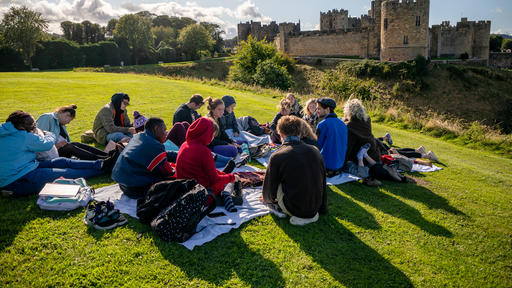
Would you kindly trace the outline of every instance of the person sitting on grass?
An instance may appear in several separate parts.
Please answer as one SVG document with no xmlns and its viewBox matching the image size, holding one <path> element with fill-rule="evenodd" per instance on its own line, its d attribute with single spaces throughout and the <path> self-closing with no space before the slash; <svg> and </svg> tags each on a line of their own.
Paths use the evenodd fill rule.
<svg viewBox="0 0 512 288">
<path fill-rule="evenodd" d="M 236 157 L 238 153 L 238 146 L 235 141 L 228 136 L 224 130 L 220 130 L 213 140 L 208 146 L 214 153 L 222 155 L 228 157 Z M 213 99 L 209 97 L 204 101 L 208 103 L 207 105 L 208 113 L 206 117 L 213 121 L 220 129 L 220 125 L 219 120 L 224 114 L 225 107 L 224 102 L 220 99 Z"/>
<path fill-rule="evenodd" d="M 347 149 L 345 170 L 349 173 L 363 178 L 363 184 L 370 186 L 378 186 L 382 184 L 376 179 L 384 179 L 396 181 L 402 181 L 402 177 L 387 165 L 383 165 L 381 159 L 381 154 L 375 138 L 372 133 L 371 124 L 371 120 L 359 99 L 352 99 L 347 101 L 344 107 L 344 120 L 348 129 L 348 147 Z M 368 167 L 368 173 L 364 173 L 363 167 Z"/>
<path fill-rule="evenodd" d="M 0 187 L 4 195 L 18 197 L 39 193 L 46 183 L 52 182 L 56 179 L 61 177 L 74 179 L 77 178 L 88 178 L 110 172 L 113 163 L 101 160 L 92 161 L 82 160 L 74 160 L 61 157 L 40 162 L 36 161 L 36 153 L 38 152 L 50 150 L 56 142 L 56 136 L 52 133 L 47 133 L 41 136 L 35 134 L 36 127 L 36 123 L 31 114 L 20 110 L 11 113 L 5 122 L 0 125 L 0 168 Z"/>
<path fill-rule="evenodd" d="M 231 196 L 233 185 L 227 185 L 235 182 L 236 178 L 233 174 L 222 172 L 216 169 L 213 156 L 208 146 L 215 137 L 215 132 L 218 128 L 211 119 L 204 117 L 193 122 L 187 131 L 186 140 L 181 147 L 177 157 L 176 168 L 176 179 L 194 179 L 200 184 L 207 188 L 217 197 L 221 197 L 225 207 L 228 212 L 236 212 L 236 208 L 233 205 Z M 207 204 L 209 205 L 214 199 L 210 196 Z"/>
<path fill-rule="evenodd" d="M 119 184 L 120 188 L 127 197 L 136 199 L 145 197 L 146 193 L 153 184 L 164 180 L 173 178 L 175 175 L 175 170 L 170 163 L 176 163 L 177 152 L 166 152 L 163 144 L 166 140 L 167 133 L 164 121 L 160 118 L 152 117 L 146 121 L 144 132 L 136 134 L 124 149 L 118 159 L 112 171 L 112 179 Z"/>
<path fill-rule="evenodd" d="M 281 117 L 290 115 L 292 107 L 292 105 L 290 101 L 289 101 L 285 98 L 283 98 L 280 102 L 279 106 L 280 110 L 275 116 L 270 124 L 270 136 L 273 143 L 277 144 L 281 144 L 281 139 L 278 132 L 277 131 L 277 124 L 279 120 Z"/>
<path fill-rule="evenodd" d="M 318 123 L 318 116 L 316 111 L 317 109 L 317 99 L 313 98 L 310 98 L 305 104 L 305 106 L 302 113 L 303 115 L 302 119 L 303 119 L 310 125 L 314 132 L 316 132 L 316 127 Z"/>
<path fill-rule="evenodd" d="M 196 94 L 190 97 L 189 103 L 185 103 L 179 106 L 176 110 L 173 117 L 173 126 L 177 123 L 184 122 L 188 123 L 189 125 L 202 116 L 196 111 L 203 106 L 204 103 L 202 95 Z"/>
<path fill-rule="evenodd" d="M 267 167 L 263 185 L 262 198 L 263 202 L 269 204 L 277 204 L 284 213 L 291 216 L 290 223 L 294 225 L 303 225 L 318 221 L 318 213 L 327 213 L 326 171 L 322 157 L 318 149 L 310 145 L 301 142 L 299 137 L 302 127 L 302 119 L 292 116 L 284 116 L 278 122 L 278 132 L 283 140 L 283 145 L 275 152 L 271 155 L 269 163 Z"/>
<path fill-rule="evenodd" d="M 94 138 L 99 144 L 106 145 L 110 140 L 117 143 L 122 142 L 128 142 L 132 138 L 136 131 L 134 127 L 131 125 L 126 108 L 129 104 L 130 99 L 128 95 L 124 93 L 116 93 L 111 98 L 111 102 L 102 107 L 95 117 L 93 126 Z"/>
<path fill-rule="evenodd" d="M 286 98 L 291 104 L 291 108 L 290 115 L 296 116 L 297 117 L 302 118 L 303 114 L 303 108 L 300 104 L 298 99 L 296 98 L 294 94 L 290 93 L 288 93 L 286 97 Z"/>
<path fill-rule="evenodd" d="M 39 117 L 36 122 L 39 129 L 53 133 L 58 139 L 55 145 L 58 151 L 58 156 L 68 158 L 75 157 L 82 160 L 92 160 L 105 159 L 109 157 L 109 154 L 92 146 L 77 142 L 72 142 L 65 126 L 70 123 L 76 116 L 77 105 L 71 104 L 71 105 L 59 107 L 53 112 L 44 114 Z"/>
<path fill-rule="evenodd" d="M 334 110 L 336 106 L 336 102 L 330 98 L 319 98 L 317 101 L 317 109 L 318 117 L 324 119 L 318 123 L 316 133 L 318 136 L 318 147 L 323 158 L 327 172 L 327 177 L 333 177 L 341 173 L 345 161 L 345 157 L 347 149 L 347 141 L 348 136 L 347 132 L 347 128 L 344 122 L 338 118 Z"/>
</svg>

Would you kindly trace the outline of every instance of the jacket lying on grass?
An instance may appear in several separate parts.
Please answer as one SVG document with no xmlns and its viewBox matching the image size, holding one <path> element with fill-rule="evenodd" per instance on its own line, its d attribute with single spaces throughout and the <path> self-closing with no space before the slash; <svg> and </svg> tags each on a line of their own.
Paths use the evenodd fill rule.
<svg viewBox="0 0 512 288">
<path fill-rule="evenodd" d="M 5 122 L 0 125 L 0 187 L 6 186 L 17 180 L 26 174 L 36 169 L 40 163 L 36 161 L 36 152 L 46 151 L 51 149 L 55 142 L 56 138 L 52 133 L 42 136 L 16 129 L 11 122 Z"/>
</svg>

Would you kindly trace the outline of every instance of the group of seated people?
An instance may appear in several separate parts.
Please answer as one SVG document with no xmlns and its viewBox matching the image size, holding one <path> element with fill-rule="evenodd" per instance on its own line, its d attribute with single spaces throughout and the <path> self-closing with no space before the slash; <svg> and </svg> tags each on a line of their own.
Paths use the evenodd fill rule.
<svg viewBox="0 0 512 288">
<path fill-rule="evenodd" d="M 131 198 L 142 198 L 153 184 L 168 179 L 194 179 L 213 193 L 217 198 L 207 200 L 222 202 L 229 212 L 236 211 L 230 199 L 234 181 L 240 181 L 232 172 L 236 165 L 244 165 L 248 155 L 243 155 L 243 145 L 264 143 L 270 138 L 273 143 L 282 145 L 271 156 L 267 167 L 261 200 L 290 216 L 290 224 L 303 225 L 316 221 L 319 213 L 327 213 L 326 177 L 332 177 L 345 172 L 361 177 L 364 183 L 371 186 L 380 185 L 378 179 L 403 180 L 382 163 L 381 154 L 402 154 L 408 157 L 427 158 L 437 160 L 432 152 L 389 148 L 384 141 L 391 145 L 389 134 L 379 140 L 374 137 L 371 130 L 371 122 L 361 102 L 356 99 L 349 100 L 344 107 L 344 119 L 339 119 L 335 112 L 336 102 L 330 98 L 309 99 L 303 109 L 293 94 L 289 94 L 280 102 L 279 111 L 269 126 L 262 125 L 250 116 L 236 118 L 234 112 L 236 105 L 235 98 L 229 95 L 216 99 L 209 98 L 205 99 L 199 94 L 193 95 L 188 102 L 179 106 L 174 114 L 172 128 L 168 131 L 163 119 L 155 117 L 147 118 L 135 111 L 134 123 L 130 122 L 127 110 L 130 100 L 127 94 L 115 93 L 110 100 L 96 115 L 93 126 L 94 139 L 100 144 L 108 146 L 105 152 L 87 144 L 72 142 L 65 127 L 76 117 L 77 105 L 63 106 L 50 113 L 41 115 L 37 120 L 27 112 L 14 111 L 0 127 L 0 184 L 3 195 L 22 196 L 36 194 L 48 183 L 60 177 L 69 178 L 88 178 L 108 172 L 125 195 Z M 208 112 L 204 118 L 196 111 L 206 103 Z M 266 134 L 271 137 L 259 137 Z"/>
</svg>

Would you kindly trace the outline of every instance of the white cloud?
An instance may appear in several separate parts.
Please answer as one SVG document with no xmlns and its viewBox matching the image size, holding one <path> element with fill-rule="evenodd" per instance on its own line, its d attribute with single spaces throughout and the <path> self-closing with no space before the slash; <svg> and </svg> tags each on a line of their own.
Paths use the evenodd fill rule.
<svg viewBox="0 0 512 288">
<path fill-rule="evenodd" d="M 512 28 L 501 29 L 501 28 L 491 32 L 493 34 L 503 34 L 512 35 Z"/>
<path fill-rule="evenodd" d="M 499 14 L 503 14 L 503 9 L 499 7 L 497 7 L 494 11 Z"/>
<path fill-rule="evenodd" d="M 320 24 L 314 24 L 307 22 L 305 23 L 301 23 L 301 30 L 304 31 L 309 31 L 320 30 Z"/>
<path fill-rule="evenodd" d="M 121 4 L 119 8 L 115 8 L 106 0 L 57 0 L 57 2 L 50 0 L 0 0 L 0 18 L 12 6 L 25 5 L 31 9 L 36 11 L 42 13 L 43 17 L 49 21 L 49 31 L 55 33 L 62 33 L 60 26 L 60 22 L 66 21 L 79 22 L 86 20 L 104 25 L 112 18 L 118 18 L 123 15 L 145 10 L 158 15 L 165 15 L 183 17 L 189 17 L 196 20 L 209 22 L 219 24 L 226 33 L 224 37 L 231 38 L 236 36 L 236 23 L 240 21 L 254 20 L 269 23 L 271 18 L 263 15 L 251 0 L 243 2 L 233 10 L 222 6 L 212 7 L 203 7 L 195 2 L 186 2 L 184 5 L 176 2 L 167 2 L 145 3 L 126 2 Z"/>
</svg>

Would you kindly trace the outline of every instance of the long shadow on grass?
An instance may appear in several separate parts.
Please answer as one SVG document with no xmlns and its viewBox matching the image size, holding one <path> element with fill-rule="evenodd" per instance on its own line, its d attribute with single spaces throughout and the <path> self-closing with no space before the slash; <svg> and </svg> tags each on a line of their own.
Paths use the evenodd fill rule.
<svg viewBox="0 0 512 288">
<path fill-rule="evenodd" d="M 82 213 L 84 210 L 78 209 L 69 212 L 53 211 L 44 211 L 39 208 L 36 203 L 37 200 L 37 196 L 33 196 L 18 198 L 0 198 L 0 224 L 0 251 L 2 251 L 11 245 L 18 234 L 23 230 L 25 225 L 34 219 L 46 217 L 55 220 L 71 217 L 76 217 L 76 215 Z"/>
<path fill-rule="evenodd" d="M 191 252 L 181 245 L 164 242 L 155 235 L 153 239 L 156 245 L 165 259 L 177 266 L 191 279 L 198 278 L 215 285 L 222 285 L 231 278 L 233 271 L 244 282 L 253 287 L 285 287 L 285 281 L 279 268 L 276 264 L 265 258 L 260 254 L 250 249 L 240 235 L 241 229 L 247 225 L 243 225 L 236 230 L 232 230 L 227 234 L 221 235 L 215 239 L 210 243 L 197 247 Z"/>
<path fill-rule="evenodd" d="M 382 228 L 376 220 L 374 216 L 365 209 L 350 199 L 338 193 L 332 192 L 329 188 L 328 193 L 328 207 L 330 215 L 349 222 L 362 228 L 376 230 Z"/>
<path fill-rule="evenodd" d="M 383 212 L 405 220 L 418 227 L 428 233 L 435 236 L 452 237 L 453 235 L 450 231 L 440 225 L 430 222 L 424 218 L 418 210 L 395 198 L 380 191 L 376 188 L 370 188 L 362 186 L 358 183 L 348 183 L 343 185 L 340 189 L 357 201 L 363 202 Z M 391 188 L 391 189 L 400 184 L 393 183 L 383 187 L 386 188 Z M 411 190 L 415 189 L 420 186 L 411 187 Z"/>
<path fill-rule="evenodd" d="M 440 209 L 450 213 L 456 215 L 466 216 L 466 214 L 454 207 L 450 205 L 446 199 L 436 194 L 430 190 L 425 187 L 417 185 L 414 183 L 408 183 L 404 184 L 395 185 L 387 191 L 397 196 L 420 202 L 424 204 L 431 209 Z"/>
<path fill-rule="evenodd" d="M 330 211 L 325 215 L 321 215 L 318 222 L 302 227 L 292 226 L 287 219 L 282 219 L 274 218 L 278 226 L 294 241 L 299 244 L 302 250 L 309 255 L 338 282 L 348 287 L 411 287 L 412 284 L 410 280 L 404 273 L 394 266 L 377 252 L 363 242 L 349 230 L 339 223 L 334 214 Z"/>
</svg>

